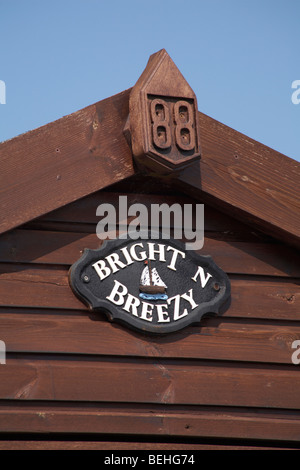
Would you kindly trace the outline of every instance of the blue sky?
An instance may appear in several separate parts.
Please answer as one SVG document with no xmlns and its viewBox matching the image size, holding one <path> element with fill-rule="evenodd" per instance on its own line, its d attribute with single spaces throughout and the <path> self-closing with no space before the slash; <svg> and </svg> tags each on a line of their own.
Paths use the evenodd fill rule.
<svg viewBox="0 0 300 470">
<path fill-rule="evenodd" d="M 133 86 L 145 67 L 149 56 L 164 47 L 196 93 L 199 111 L 300 162 L 300 104 L 292 104 L 292 82 L 300 79 L 300 0 L 120 0 L 0 0 L 0 38 L 1 48 L 0 79 L 6 83 L 6 104 L 0 104 L 0 142 L 57 119 Z"/>
</svg>

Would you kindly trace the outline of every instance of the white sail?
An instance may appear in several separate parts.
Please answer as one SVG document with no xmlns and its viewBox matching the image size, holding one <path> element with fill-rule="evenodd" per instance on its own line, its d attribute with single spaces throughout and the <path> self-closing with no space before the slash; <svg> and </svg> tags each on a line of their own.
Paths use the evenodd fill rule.
<svg viewBox="0 0 300 470">
<path fill-rule="evenodd" d="M 153 285 L 158 286 L 160 286 L 167 287 L 160 277 L 155 267 L 154 269 L 153 267 L 152 272 L 152 279 Z"/>
<path fill-rule="evenodd" d="M 157 286 L 162 286 L 166 288 L 167 287 L 160 277 L 155 267 L 154 269 L 151 269 L 152 277 L 152 285 Z M 149 268 L 147 265 L 143 270 L 141 276 L 140 284 L 145 286 L 149 286 L 150 285 L 150 281 Z"/>
<path fill-rule="evenodd" d="M 141 276 L 140 284 L 143 285 L 150 285 L 150 282 L 149 269 L 147 265 L 143 270 Z"/>
</svg>

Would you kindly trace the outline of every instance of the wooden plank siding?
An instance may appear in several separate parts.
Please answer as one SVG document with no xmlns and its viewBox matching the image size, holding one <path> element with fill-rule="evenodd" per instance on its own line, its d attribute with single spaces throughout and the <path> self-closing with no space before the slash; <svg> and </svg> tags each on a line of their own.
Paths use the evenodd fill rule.
<svg viewBox="0 0 300 470">
<path fill-rule="evenodd" d="M 132 159 L 132 153 L 124 133 L 129 111 L 129 89 L 41 127 L 0 144 L 1 178 L 0 201 L 1 214 L 0 234 L 99 190 L 138 174 Z M 234 130 L 198 111 L 199 129 L 201 140 L 201 160 L 181 172 L 175 184 L 184 192 L 197 198 L 204 198 L 205 202 L 243 220 L 283 241 L 299 248 L 300 242 L 299 207 L 299 163 Z"/>
<path fill-rule="evenodd" d="M 124 135 L 123 130 L 128 114 L 128 101 L 129 91 L 125 91 L 116 95 L 94 104 L 39 128 L 26 133 L 0 144 L 1 177 L 0 184 L 0 206 L 1 210 L 0 225 L 0 233 L 9 230 L 55 209 L 131 176 L 134 172 L 131 152 Z"/>
<path fill-rule="evenodd" d="M 111 191 L 100 191 L 2 235 L 0 239 L 0 339 L 5 341 L 7 350 L 6 365 L 0 365 L 0 449 L 23 448 L 47 448 L 162 449 L 202 449 L 297 448 L 300 440 L 299 366 L 292 364 L 292 342 L 300 338 L 300 257 L 292 248 L 205 204 L 205 243 L 202 253 L 210 254 L 219 266 L 229 274 L 232 287 L 231 306 L 221 316 L 205 318 L 202 323 L 164 337 L 152 337 L 109 322 L 104 315 L 89 312 L 71 291 L 68 282 L 68 269 L 80 256 L 84 247 L 95 248 L 102 244 L 95 234 L 97 206 L 104 201 L 117 205 L 119 194 L 128 194 L 128 203 L 140 202 L 149 206 L 154 202 L 197 203 L 189 197 L 155 188 L 154 195 L 141 182 L 131 194 L 123 192 L 122 185 L 113 187 Z"/>
<path fill-rule="evenodd" d="M 178 187 L 194 197 L 202 197 L 207 203 L 227 212 L 230 216 L 234 216 L 299 249 L 300 245 L 300 226 L 299 211 L 300 207 L 299 190 L 300 166 L 298 162 L 281 154 L 209 117 L 203 113 L 199 113 L 199 124 L 201 136 L 202 157 L 200 165 L 193 165 L 183 171 L 178 180 Z"/>
</svg>

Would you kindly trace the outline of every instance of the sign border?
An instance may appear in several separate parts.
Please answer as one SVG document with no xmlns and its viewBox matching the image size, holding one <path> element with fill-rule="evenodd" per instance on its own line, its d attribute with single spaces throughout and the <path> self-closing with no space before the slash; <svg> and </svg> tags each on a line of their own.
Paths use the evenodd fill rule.
<svg viewBox="0 0 300 470">
<path fill-rule="evenodd" d="M 73 264 L 69 270 L 69 284 L 74 294 L 88 307 L 90 311 L 99 312 L 104 312 L 110 322 L 115 321 L 135 330 L 146 333 L 163 335 L 178 331 L 191 325 L 199 324 L 203 316 L 208 313 L 215 314 L 220 313 L 220 309 L 229 301 L 231 294 L 231 287 L 229 279 L 226 273 L 215 263 L 210 255 L 201 255 L 194 251 L 185 249 L 184 242 L 170 238 L 166 239 L 161 237 L 162 233 L 150 234 L 146 232 L 141 232 L 139 240 L 144 241 L 144 240 L 169 243 L 175 246 L 178 250 L 183 251 L 190 257 L 195 264 L 204 267 L 208 266 L 212 270 L 222 279 L 223 283 L 216 291 L 216 296 L 212 301 L 199 304 L 194 310 L 180 320 L 176 322 L 165 323 L 162 325 L 148 323 L 143 327 L 140 319 L 122 313 L 119 308 L 112 303 L 105 299 L 98 299 L 88 287 L 88 281 L 85 281 L 82 272 L 82 268 L 99 260 L 99 255 L 103 258 L 124 244 L 125 240 L 136 242 L 137 240 L 130 237 L 130 233 L 121 236 L 112 240 L 105 240 L 99 249 L 92 249 L 86 248 L 80 258 Z"/>
</svg>

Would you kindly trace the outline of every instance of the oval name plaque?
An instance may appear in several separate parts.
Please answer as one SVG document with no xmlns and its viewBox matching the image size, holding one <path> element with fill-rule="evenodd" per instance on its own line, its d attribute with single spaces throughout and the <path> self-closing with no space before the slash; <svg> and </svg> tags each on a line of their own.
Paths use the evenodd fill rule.
<svg viewBox="0 0 300 470">
<path fill-rule="evenodd" d="M 230 283 L 228 277 L 214 262 L 210 256 L 203 256 L 191 250 L 185 250 L 185 245 L 178 240 L 157 238 L 143 238 L 136 240 L 121 237 L 114 240 L 107 241 L 97 250 L 86 249 L 83 255 L 71 268 L 69 274 L 70 286 L 78 298 L 94 311 L 104 311 L 111 321 L 117 321 L 143 332 L 162 334 L 173 332 L 200 321 L 205 313 L 219 313 L 222 306 L 226 304 L 230 297 Z"/>
</svg>

